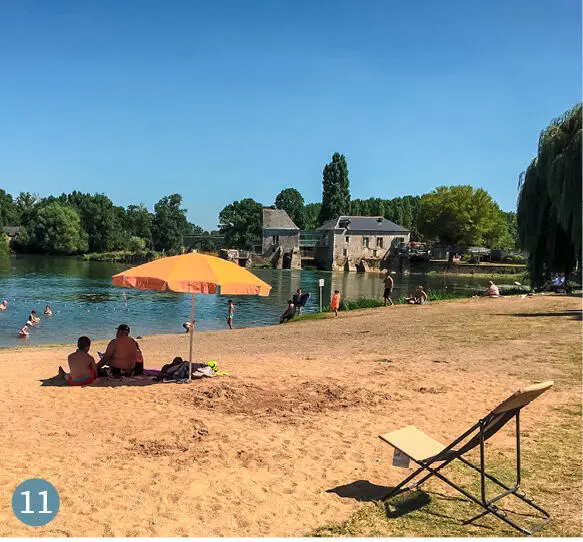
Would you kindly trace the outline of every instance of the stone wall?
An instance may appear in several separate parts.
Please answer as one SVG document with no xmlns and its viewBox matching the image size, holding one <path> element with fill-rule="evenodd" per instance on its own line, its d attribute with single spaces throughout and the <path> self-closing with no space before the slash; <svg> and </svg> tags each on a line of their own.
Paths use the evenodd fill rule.
<svg viewBox="0 0 583 542">
<path fill-rule="evenodd" d="M 295 247 L 299 247 L 299 231 L 292 230 L 263 229 L 262 248 L 262 254 L 268 256 L 274 253 L 277 246 L 281 246 L 285 252 L 292 251 Z M 274 243 L 273 239 L 274 235 L 279 237 L 278 242 Z"/>
<path fill-rule="evenodd" d="M 386 235 L 372 234 L 337 234 L 334 236 L 333 249 L 333 256 L 330 263 L 332 270 L 344 270 L 348 267 L 349 270 L 355 269 L 358 264 L 363 260 L 382 260 L 391 246 L 394 240 L 398 238 L 403 238 L 405 242 L 409 242 L 409 233 Z M 364 238 L 368 238 L 368 249 L 364 243 Z"/>
</svg>

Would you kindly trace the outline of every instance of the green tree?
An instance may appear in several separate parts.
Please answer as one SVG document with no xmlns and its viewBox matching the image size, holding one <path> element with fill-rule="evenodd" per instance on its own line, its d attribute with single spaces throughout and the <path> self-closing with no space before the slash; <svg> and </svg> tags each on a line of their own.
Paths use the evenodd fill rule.
<svg viewBox="0 0 583 542">
<path fill-rule="evenodd" d="M 154 217 L 152 225 L 152 231 L 155 249 L 160 251 L 173 252 L 178 252 L 182 251 L 183 235 L 186 230 L 188 222 L 186 216 L 186 209 L 181 208 L 182 198 L 179 194 L 172 194 L 161 199 L 154 207 Z"/>
<path fill-rule="evenodd" d="M 148 248 L 153 247 L 152 234 L 153 215 L 147 209 L 144 204 L 140 203 L 139 205 L 128 205 L 125 216 L 125 228 L 131 236 L 135 236 L 144 240 Z"/>
<path fill-rule="evenodd" d="M 36 225 L 34 229 L 34 245 L 45 252 L 60 254 L 74 254 L 86 252 L 88 247 L 87 235 L 81 226 L 80 218 L 74 207 L 67 205 L 63 205 L 57 202 L 52 202 L 39 208 L 35 218 Z"/>
<path fill-rule="evenodd" d="M 323 172 L 323 184 L 322 207 L 318 219 L 318 224 L 321 225 L 326 221 L 337 217 L 341 215 L 348 215 L 350 212 L 350 199 L 348 169 L 345 157 L 337 152 L 333 154 L 332 161 L 325 166 Z"/>
<path fill-rule="evenodd" d="M 19 217 L 20 224 L 26 227 L 30 227 L 39 205 L 41 202 L 41 198 L 29 192 L 20 192 L 20 193 L 16 200 L 16 205 Z"/>
<path fill-rule="evenodd" d="M 443 244 L 450 246 L 465 246 L 491 244 L 496 239 L 496 231 L 500 226 L 500 209 L 487 192 L 481 188 L 475 189 L 467 184 L 462 186 L 438 187 L 432 192 L 421 197 L 418 218 L 418 229 L 427 239 L 437 239 Z"/>
<path fill-rule="evenodd" d="M 223 208 L 219 214 L 220 232 L 225 235 L 225 246 L 229 248 L 248 249 L 252 241 L 261 237 L 263 206 L 249 197 L 240 201 L 236 201 Z"/>
<path fill-rule="evenodd" d="M 2 189 L 0 189 L 0 227 L 5 226 L 16 226 L 20 224 L 20 219 L 17 206 L 13 199 L 13 197 Z"/>
<path fill-rule="evenodd" d="M 318 224 L 318 218 L 321 208 L 321 203 L 311 203 L 304 206 L 305 226 L 305 230 L 313 230 L 317 228 Z"/>
<path fill-rule="evenodd" d="M 520 176 L 517 215 L 518 229 L 521 247 L 528 251 L 531 282 L 534 286 L 540 286 L 553 272 L 563 272 L 567 274 L 581 262 L 582 232 L 582 174 L 581 170 L 582 154 L 582 104 L 577 105 L 555 120 L 540 134 L 537 156 Z"/>
<path fill-rule="evenodd" d="M 304 199 L 298 190 L 291 188 L 286 188 L 278 194 L 275 200 L 275 204 L 276 208 L 286 211 L 292 220 L 300 229 L 304 229 L 305 227 Z"/>
<path fill-rule="evenodd" d="M 115 207 L 109 197 L 103 194 L 86 194 L 75 191 L 65 197 L 67 202 L 75 207 L 80 216 L 82 227 L 88 233 L 89 251 L 94 252 L 105 252 L 126 249 L 129 236 L 124 229 L 124 222 L 125 218 L 122 208 Z M 62 195 L 59 200 L 63 199 Z"/>
</svg>

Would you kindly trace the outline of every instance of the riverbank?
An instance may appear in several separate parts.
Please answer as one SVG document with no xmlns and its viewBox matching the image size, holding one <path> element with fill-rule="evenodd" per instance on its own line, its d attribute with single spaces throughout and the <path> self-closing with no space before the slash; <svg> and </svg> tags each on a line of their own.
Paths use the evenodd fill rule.
<svg viewBox="0 0 583 542">
<path fill-rule="evenodd" d="M 26 478 L 41 477 L 50 480 L 61 493 L 61 510 L 53 522 L 33 533 L 47 536 L 301 536 L 307 533 L 414 536 L 452 532 L 460 536 L 510 535 L 504 523 L 490 518 L 479 522 L 490 527 L 460 526 L 468 508 L 448 500 L 449 490 L 437 481 L 427 486 L 429 505 L 400 518 L 379 517 L 377 507 L 369 521 L 357 522 L 373 505 L 361 503 L 404 476 L 402 470 L 391 466 L 391 451 L 376 435 L 412 423 L 444 442 L 452 439 L 514 390 L 532 381 L 553 379 L 556 386 L 523 413 L 524 488 L 556 517 L 543 534 L 549 536 L 581 535 L 581 365 L 580 320 L 581 298 L 537 295 L 531 298 L 470 299 L 417 306 L 400 306 L 342 313 L 339 318 L 277 326 L 195 334 L 195 361 L 215 360 L 229 375 L 182 385 L 101 382 L 86 388 L 55 387 L 53 377 L 73 345 L 0 350 L 0 425 L 3 468 L 0 477 L 0 536 L 20 536 L 33 534 L 12 516 L 10 498 L 15 486 Z M 146 367 L 155 368 L 188 351 L 188 335 L 147 336 L 141 341 Z M 492 466 L 501 461 L 501 452 L 511 453 L 512 435 L 510 430 L 492 440 Z M 348 491 L 358 481 L 366 480 L 371 494 L 358 497 Z M 96 341 L 91 351 L 103 351 L 107 341 Z M 444 515 L 436 527 L 435 513 Z M 348 490 L 328 492 L 347 485 Z"/>
</svg>

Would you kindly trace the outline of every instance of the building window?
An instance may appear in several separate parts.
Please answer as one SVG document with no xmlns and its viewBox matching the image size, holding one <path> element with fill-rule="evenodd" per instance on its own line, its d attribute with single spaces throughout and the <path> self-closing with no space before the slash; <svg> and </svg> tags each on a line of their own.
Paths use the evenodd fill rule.
<svg viewBox="0 0 583 542">
<path fill-rule="evenodd" d="M 279 244 L 279 235 L 273 235 L 272 238 L 272 243 L 276 245 Z"/>
<path fill-rule="evenodd" d="M 365 248 L 369 248 L 369 237 L 363 237 L 363 247 Z"/>
<path fill-rule="evenodd" d="M 383 238 L 381 237 L 377 237 L 377 247 L 379 248 L 383 248 Z"/>
<path fill-rule="evenodd" d="M 373 257 L 376 258 L 377 256 L 377 251 L 375 248 L 373 251 Z"/>
<path fill-rule="evenodd" d="M 343 256 L 346 257 L 347 255 L 347 249 L 343 249 Z"/>
<path fill-rule="evenodd" d="M 345 242 L 348 243 L 349 243 L 350 239 L 350 238 L 349 236 L 345 236 Z"/>
</svg>

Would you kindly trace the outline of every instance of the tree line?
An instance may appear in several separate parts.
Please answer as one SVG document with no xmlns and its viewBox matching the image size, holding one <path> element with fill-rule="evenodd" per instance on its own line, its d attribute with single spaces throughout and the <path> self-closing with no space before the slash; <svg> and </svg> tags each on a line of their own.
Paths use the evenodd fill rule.
<svg viewBox="0 0 583 542">
<path fill-rule="evenodd" d="M 489 248 L 510 249 L 518 248 L 516 213 L 502 211 L 486 190 L 467 185 L 459 186 L 440 186 L 430 193 L 419 196 L 408 195 L 391 199 L 374 198 L 362 199 L 350 199 L 350 184 L 346 159 L 343 154 L 335 153 L 330 163 L 325 165 L 322 175 L 322 203 L 306 203 L 300 192 L 294 188 L 286 188 L 276 196 L 273 208 L 284 210 L 301 230 L 312 230 L 331 220 L 343 215 L 362 216 L 381 216 L 411 231 L 411 241 L 436 241 L 446 246 L 484 246 Z M 250 198 L 228 204 L 219 214 L 220 230 L 225 236 L 226 244 L 235 248 L 248 248 L 251 241 L 260 237 L 263 205 Z"/>
<path fill-rule="evenodd" d="M 156 203 L 152 213 L 143 205 L 116 206 L 105 194 L 92 194 L 77 192 L 42 198 L 27 192 L 22 192 L 15 198 L 0 188 L 0 226 L 21 226 L 15 248 L 20 251 L 59 254 L 83 254 L 89 252 L 100 253 L 118 251 L 140 252 L 157 251 L 171 254 L 182 252 L 183 235 L 211 235 L 196 225 L 188 222 L 182 203 L 182 198 L 178 193 L 165 196 Z"/>
</svg>

